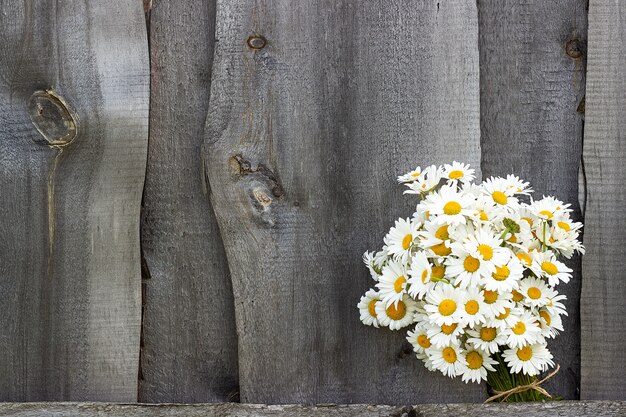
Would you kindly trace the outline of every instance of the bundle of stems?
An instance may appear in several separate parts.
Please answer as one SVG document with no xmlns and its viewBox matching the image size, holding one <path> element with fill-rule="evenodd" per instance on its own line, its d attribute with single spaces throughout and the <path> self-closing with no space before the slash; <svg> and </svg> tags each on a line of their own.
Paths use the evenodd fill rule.
<svg viewBox="0 0 626 417">
<path fill-rule="evenodd" d="M 536 377 L 527 375 L 522 373 L 511 373 L 502 358 L 501 352 L 496 352 L 495 357 L 499 363 L 494 366 L 496 372 L 488 372 L 487 379 L 488 385 L 494 389 L 501 392 L 507 391 L 516 387 L 530 384 L 537 380 Z M 504 402 L 523 402 L 542 401 L 551 399 L 533 389 L 528 389 L 526 391 L 515 393 L 502 400 L 497 400 Z"/>
</svg>

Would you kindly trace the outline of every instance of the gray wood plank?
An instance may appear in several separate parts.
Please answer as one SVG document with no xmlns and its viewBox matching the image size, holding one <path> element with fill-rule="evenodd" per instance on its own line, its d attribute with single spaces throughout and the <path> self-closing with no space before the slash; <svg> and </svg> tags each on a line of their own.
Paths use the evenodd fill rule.
<svg viewBox="0 0 626 417">
<path fill-rule="evenodd" d="M 205 189 L 200 150 L 208 104 L 214 35 L 215 5 L 213 1 L 188 0 L 172 2 L 155 2 L 150 15 L 151 87 L 150 131 L 147 172 L 143 201 L 141 237 L 145 263 L 143 331 L 139 399 L 146 402 L 200 402 L 225 401 L 235 398 L 238 390 L 237 342 L 232 291 L 227 263 L 217 224 Z"/>
<path fill-rule="evenodd" d="M 132 401 L 136 400 L 140 320 L 139 212 L 147 146 L 149 69 L 144 18 L 140 1 L 119 1 L 112 7 L 104 2 L 66 1 L 62 2 L 0 1 L 0 169 L 0 303 L 4 312 L 0 315 L 0 401 L 73 400 Z M 31 102 L 32 93 L 51 88 L 68 103 L 55 105 L 54 95 Z M 70 123 L 77 125 L 73 140 L 62 148 L 56 140 L 71 131 Z M 29 102 L 34 119 L 29 118 Z"/>
<path fill-rule="evenodd" d="M 482 168 L 484 178 L 513 173 L 530 182 L 538 199 L 543 195 L 552 195 L 572 205 L 574 218 L 580 222 L 581 215 L 578 203 L 578 172 L 582 149 L 583 120 L 577 110 L 579 103 L 584 96 L 585 80 L 584 46 L 586 39 L 586 17 L 585 0 L 562 0 L 547 2 L 540 0 L 523 1 L 479 0 L 481 119 Z M 559 286 L 559 291 L 568 296 L 566 304 L 569 315 L 564 321 L 564 333 L 548 343 L 557 363 L 561 364 L 561 371 L 545 384 L 549 392 L 573 400 L 579 396 L 580 361 L 579 301 L 581 280 L 579 257 L 565 263 L 574 269 L 574 278 L 566 285 Z"/>
<path fill-rule="evenodd" d="M 395 177 L 419 165 L 462 160 L 478 166 L 480 160 L 477 25 L 477 10 L 474 2 L 334 1 L 294 2 L 237 0 L 217 2 L 216 44 L 210 105 L 207 118 L 205 164 L 213 203 L 229 262 L 233 286 L 239 342 L 240 389 L 242 402 L 295 403 L 332 402 L 374 402 L 389 403 L 474 401 L 484 399 L 484 388 L 427 371 L 404 342 L 405 333 L 368 328 L 359 323 L 356 305 L 363 292 L 373 284 L 360 260 L 364 250 L 382 246 L 382 237 L 397 217 L 410 215 L 416 201 L 402 196 L 403 189 L 395 184 Z"/>
<path fill-rule="evenodd" d="M 592 401 L 554 401 L 545 403 L 536 402 L 529 403 L 475 404 L 440 404 L 409 406 L 365 405 L 326 405 L 314 406 L 292 405 L 234 404 L 201 404 L 193 405 L 177 404 L 145 404 L 141 405 L 127 404 L 83 403 L 0 403 L 0 416 L 29 417 L 55 417 L 61 415 L 65 417 L 103 417 L 132 416 L 177 417 L 181 416 L 250 417 L 415 417 L 499 417 L 503 416 L 518 417 L 551 417 L 555 416 L 600 417 L 623 416 L 626 412 L 626 402 Z"/>
<path fill-rule="evenodd" d="M 583 280 L 581 304 L 582 356 L 581 399 L 626 399 L 626 350 L 623 345 L 626 338 L 626 304 L 622 301 L 626 294 L 626 273 L 621 263 L 624 259 L 626 238 L 624 211 L 626 200 L 625 180 L 626 176 L 624 137 L 626 133 L 626 75 L 623 68 L 626 63 L 626 3 L 616 1 L 606 2 L 591 0 L 589 6 L 589 49 L 586 103 L 586 118 L 583 157 L 585 171 L 586 191 L 585 233 L 584 242 L 588 252 L 583 258 Z"/>
</svg>

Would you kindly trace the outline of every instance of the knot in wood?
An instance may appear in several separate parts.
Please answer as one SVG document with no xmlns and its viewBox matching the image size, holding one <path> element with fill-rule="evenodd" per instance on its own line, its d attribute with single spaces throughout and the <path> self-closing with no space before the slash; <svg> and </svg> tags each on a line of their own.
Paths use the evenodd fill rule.
<svg viewBox="0 0 626 417">
<path fill-rule="evenodd" d="M 566 52 L 569 57 L 576 59 L 582 57 L 583 53 L 583 48 L 581 42 L 577 39 L 570 39 L 566 44 Z"/>
<path fill-rule="evenodd" d="M 77 136 L 77 127 L 76 118 L 63 98 L 50 89 L 43 91 L 37 91 L 33 93 L 29 101 L 28 107 L 31 120 L 34 126 L 44 139 L 45 143 L 52 147 L 58 148 L 68 145 Z"/>
<path fill-rule="evenodd" d="M 251 49 L 258 50 L 262 49 L 266 46 L 267 42 L 265 38 L 263 36 L 259 35 L 251 35 L 247 40 L 247 44 Z"/>
</svg>

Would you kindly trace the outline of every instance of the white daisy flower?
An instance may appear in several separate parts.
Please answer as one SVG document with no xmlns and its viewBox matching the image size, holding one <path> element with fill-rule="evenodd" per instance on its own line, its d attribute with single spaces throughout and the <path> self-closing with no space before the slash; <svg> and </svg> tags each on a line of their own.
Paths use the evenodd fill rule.
<svg viewBox="0 0 626 417">
<path fill-rule="evenodd" d="M 465 326 L 474 327 L 479 324 L 487 322 L 483 312 L 485 308 L 482 294 L 478 288 L 474 287 L 468 289 L 462 293 L 462 303 L 463 307 L 461 311 L 461 317 L 460 322 Z"/>
<path fill-rule="evenodd" d="M 366 325 L 370 326 L 379 327 L 376 310 L 376 304 L 380 302 L 380 298 L 378 292 L 370 288 L 360 300 L 357 306 L 360 312 L 360 320 Z"/>
<path fill-rule="evenodd" d="M 491 354 L 499 351 L 501 345 L 505 345 L 507 338 L 503 332 L 495 327 L 481 326 L 475 329 L 468 329 L 467 332 L 468 337 L 467 342 L 476 348 L 482 350 Z"/>
<path fill-rule="evenodd" d="M 519 287 L 519 291 L 524 297 L 524 303 L 532 308 L 536 308 L 544 306 L 548 304 L 549 300 L 547 297 L 551 291 L 543 280 L 535 277 L 529 277 L 520 281 Z"/>
<path fill-rule="evenodd" d="M 513 308 L 512 293 L 499 293 L 495 291 L 484 289 L 482 292 L 485 305 L 484 311 L 485 317 L 489 319 L 501 314 L 504 313 L 506 308 Z"/>
<path fill-rule="evenodd" d="M 425 353 L 425 350 L 431 347 L 431 342 L 427 335 L 426 328 L 423 324 L 418 324 L 414 330 L 408 332 L 406 338 L 408 342 L 412 345 L 415 353 Z"/>
<path fill-rule="evenodd" d="M 563 315 L 568 316 L 565 305 L 561 301 L 567 299 L 566 295 L 558 294 L 555 290 L 554 292 L 555 295 L 551 294 L 547 297 L 549 301 L 545 308 L 548 310 L 551 315 Z"/>
<path fill-rule="evenodd" d="M 475 179 L 474 172 L 475 174 L 475 170 L 470 168 L 470 164 L 465 164 L 454 161 L 452 164 L 444 164 L 444 177 L 448 180 L 448 184 L 454 184 L 458 181 L 462 183 L 469 183 Z"/>
<path fill-rule="evenodd" d="M 444 185 L 437 193 L 429 194 L 426 200 L 426 205 L 430 214 L 437 217 L 431 220 L 438 224 L 458 224 L 466 222 L 466 217 L 471 216 L 473 212 L 473 198 L 469 196 L 457 191 L 455 187 Z"/>
<path fill-rule="evenodd" d="M 500 265 L 506 262 L 508 258 L 508 249 L 501 247 L 502 240 L 495 236 L 490 232 L 485 229 L 477 229 L 474 234 L 467 237 L 463 242 L 463 249 L 474 257 L 479 259 L 483 264 L 486 263 L 490 265 L 490 269 L 494 269 L 496 265 Z"/>
<path fill-rule="evenodd" d="M 520 251 L 516 253 L 516 256 L 518 260 L 519 260 L 523 267 L 527 268 L 531 268 L 533 260 L 534 256 L 539 252 L 535 251 L 530 250 L 532 251 Z"/>
<path fill-rule="evenodd" d="M 499 331 L 503 331 L 508 328 L 512 327 L 518 322 L 520 317 L 524 310 L 523 308 L 515 308 L 505 307 L 503 312 L 497 315 L 487 323 L 488 326 L 497 328 Z"/>
<path fill-rule="evenodd" d="M 435 368 L 439 370 L 445 375 L 450 377 L 454 377 L 462 374 L 465 366 L 464 361 L 463 350 L 457 345 L 452 344 L 439 348 L 431 348 L 428 352 Z"/>
<path fill-rule="evenodd" d="M 482 185 L 485 195 L 490 196 L 495 203 L 500 206 L 512 207 L 513 208 L 517 206 L 517 198 L 515 198 L 513 190 L 509 187 L 509 183 L 505 179 L 498 177 L 492 177 L 482 182 Z"/>
<path fill-rule="evenodd" d="M 513 194 L 530 195 L 533 191 L 529 186 L 529 182 L 525 182 L 518 177 L 512 174 L 508 174 L 505 180 L 507 185 L 507 188 L 511 190 Z"/>
<path fill-rule="evenodd" d="M 477 227 L 487 224 L 495 222 L 502 218 L 502 211 L 498 209 L 497 204 L 491 199 L 493 198 L 483 195 L 478 195 L 475 201 L 474 208 L 474 212 L 472 216 L 472 220 L 476 223 Z"/>
<path fill-rule="evenodd" d="M 487 371 L 495 372 L 495 368 L 492 366 L 498 363 L 490 357 L 489 353 L 477 349 L 471 348 L 465 352 L 464 357 L 466 363 L 461 375 L 463 381 L 467 383 L 471 381 L 472 382 L 479 383 L 487 380 Z"/>
<path fill-rule="evenodd" d="M 547 308 L 543 308 L 538 311 L 539 318 L 540 324 L 543 336 L 546 338 L 553 338 L 557 336 L 559 332 L 564 330 L 561 317 L 559 314 L 551 314 Z"/>
<path fill-rule="evenodd" d="M 517 348 L 536 343 L 543 342 L 543 338 L 541 334 L 541 329 L 535 324 L 536 318 L 528 311 L 524 311 L 518 318 L 517 322 L 512 326 L 504 330 L 507 337 L 507 344 L 513 348 L 517 347 Z"/>
<path fill-rule="evenodd" d="M 431 165 L 423 170 L 419 176 L 413 181 L 405 184 L 409 189 L 404 191 L 404 194 L 413 194 L 424 195 L 434 189 L 440 182 L 443 177 L 443 170 L 435 165 Z"/>
<path fill-rule="evenodd" d="M 409 219 L 404 219 L 400 218 L 395 222 L 395 226 L 390 229 L 389 233 L 385 236 L 384 240 L 388 253 L 397 259 L 401 259 L 404 263 L 411 256 L 411 249 L 414 240 L 417 236 L 420 224 L 414 223 Z"/>
<path fill-rule="evenodd" d="M 482 277 L 488 276 L 495 271 L 495 267 L 491 264 L 471 255 L 460 246 L 453 246 L 453 251 L 452 256 L 448 258 L 445 262 L 447 274 L 454 279 L 454 285 L 464 289 L 470 286 L 478 286 L 482 281 Z"/>
<path fill-rule="evenodd" d="M 446 224 L 442 225 L 427 221 L 424 225 L 424 230 L 418 232 L 419 238 L 417 242 L 419 247 L 423 249 L 430 249 L 434 255 L 441 256 L 446 256 L 450 254 L 451 250 L 444 242 L 449 240 L 449 225 Z"/>
<path fill-rule="evenodd" d="M 363 261 L 365 265 L 366 265 L 371 276 L 375 281 L 379 281 L 379 277 L 382 273 L 382 268 L 376 264 L 375 259 L 376 252 L 368 252 L 366 251 L 363 255 Z"/>
<path fill-rule="evenodd" d="M 417 303 L 406 294 L 397 304 L 392 304 L 387 307 L 381 302 L 376 303 L 375 308 L 378 320 L 380 325 L 389 327 L 392 330 L 398 330 L 407 326 L 414 322 L 414 315 L 417 309 Z"/>
<path fill-rule="evenodd" d="M 428 325 L 426 328 L 427 335 L 431 342 L 434 347 L 441 347 L 446 346 L 450 344 L 459 344 L 459 337 L 463 332 L 464 328 L 457 323 L 453 323 L 449 325 L 443 325 L 439 326 L 433 325 Z"/>
<path fill-rule="evenodd" d="M 414 170 L 410 171 L 409 172 L 398 177 L 397 180 L 400 183 L 407 183 L 415 181 L 421 176 L 422 172 L 421 167 L 417 166 Z"/>
<path fill-rule="evenodd" d="M 485 289 L 502 293 L 509 292 L 518 288 L 519 281 L 523 276 L 523 266 L 517 257 L 509 256 L 509 258 L 505 263 L 495 265 L 495 271 L 483 280 Z"/>
<path fill-rule="evenodd" d="M 522 372 L 527 375 L 534 376 L 554 366 L 553 357 L 547 348 L 546 343 L 536 343 L 528 345 L 508 349 L 503 352 L 503 357 L 508 366 L 513 373 L 518 373 Z"/>
<path fill-rule="evenodd" d="M 404 294 L 406 294 L 407 280 L 407 273 L 404 264 L 396 261 L 391 261 L 383 268 L 382 273 L 376 286 L 379 290 L 380 296 L 385 306 L 387 307 L 391 304 L 396 303 L 403 298 Z"/>
<path fill-rule="evenodd" d="M 554 253 L 550 251 L 540 252 L 533 258 L 533 262 L 531 266 L 531 269 L 536 276 L 540 277 L 544 277 L 548 279 L 548 284 L 553 287 L 557 285 L 560 282 L 569 282 L 572 270 L 563 263 L 556 260 Z"/>
<path fill-rule="evenodd" d="M 440 326 L 444 324 L 449 325 L 458 322 L 462 315 L 463 308 L 462 299 L 460 291 L 455 288 L 451 285 L 442 285 L 435 288 L 427 294 L 425 299 L 426 303 L 424 307 L 428 315 L 430 321 Z"/>
<path fill-rule="evenodd" d="M 418 252 L 412 257 L 411 266 L 408 272 L 409 277 L 408 282 L 409 285 L 408 290 L 408 294 L 415 299 L 422 299 L 426 293 L 433 288 L 433 284 L 430 282 L 431 278 L 432 268 L 430 263 L 424 252 Z"/>
<path fill-rule="evenodd" d="M 570 204 L 565 204 L 553 197 L 548 197 L 544 196 L 541 200 L 533 201 L 529 206 L 530 211 L 539 219 L 548 220 L 558 219 L 571 211 Z"/>
</svg>

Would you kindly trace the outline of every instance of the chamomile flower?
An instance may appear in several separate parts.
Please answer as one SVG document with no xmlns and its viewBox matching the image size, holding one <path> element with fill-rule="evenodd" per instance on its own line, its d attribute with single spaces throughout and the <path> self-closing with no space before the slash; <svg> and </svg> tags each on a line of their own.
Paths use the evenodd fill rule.
<svg viewBox="0 0 626 417">
<path fill-rule="evenodd" d="M 533 308 L 543 307 L 549 303 L 549 299 L 547 298 L 551 291 L 543 280 L 535 277 L 529 277 L 520 281 L 519 288 L 519 292 L 524 295 L 524 303 Z"/>
<path fill-rule="evenodd" d="M 487 322 L 487 326 L 494 327 L 500 331 L 504 331 L 504 330 L 513 326 L 518 322 L 520 316 L 524 310 L 520 308 L 512 307 L 505 307 L 503 312 L 497 315 Z"/>
<path fill-rule="evenodd" d="M 375 252 L 368 252 L 366 251 L 363 255 L 363 261 L 365 265 L 366 265 L 371 276 L 375 281 L 379 281 L 379 277 L 382 273 L 382 268 L 376 264 L 375 259 Z"/>
<path fill-rule="evenodd" d="M 425 353 L 425 350 L 431 347 L 431 342 L 427 335 L 426 328 L 423 324 L 418 324 L 414 329 L 408 332 L 406 338 L 408 342 L 412 345 L 415 353 Z"/>
<path fill-rule="evenodd" d="M 480 326 L 475 329 L 468 329 L 467 332 L 468 338 L 467 343 L 476 348 L 482 350 L 491 354 L 499 351 L 501 345 L 506 345 L 507 336 L 499 329 L 495 327 L 484 326 Z"/>
<path fill-rule="evenodd" d="M 428 350 L 435 368 L 439 370 L 445 375 L 450 377 L 454 377 L 462 374 L 465 366 L 464 361 L 463 350 L 457 344 L 452 344 L 439 348 L 432 348 Z"/>
<path fill-rule="evenodd" d="M 458 321 L 462 316 L 463 302 L 461 292 L 450 285 L 441 285 L 436 287 L 426 295 L 424 308 L 428 314 L 428 319 L 437 325 L 450 325 Z"/>
<path fill-rule="evenodd" d="M 551 314 L 547 308 L 541 308 L 538 312 L 541 330 L 542 330 L 542 335 L 546 338 L 553 338 L 557 336 L 559 332 L 564 330 L 563 328 L 561 316 L 558 314 Z"/>
<path fill-rule="evenodd" d="M 453 256 L 449 257 L 445 262 L 447 274 L 454 279 L 454 284 L 463 289 L 473 286 L 478 286 L 484 276 L 490 275 L 495 268 L 487 262 L 482 261 L 480 258 L 472 256 L 469 252 L 465 251 L 460 245 L 453 248 Z"/>
<path fill-rule="evenodd" d="M 513 373 L 518 373 L 522 372 L 527 375 L 534 376 L 554 366 L 553 357 L 549 351 L 545 342 L 543 343 L 537 343 L 514 347 L 503 352 L 503 358 Z"/>
<path fill-rule="evenodd" d="M 360 301 L 357 306 L 360 312 L 360 320 L 366 325 L 370 326 L 379 327 L 376 310 L 376 304 L 380 302 L 380 298 L 378 293 L 374 290 L 369 290 L 361 297 Z"/>
<path fill-rule="evenodd" d="M 513 308 L 512 293 L 499 293 L 496 291 L 491 291 L 484 288 L 482 292 L 485 306 L 484 309 L 484 313 L 487 318 L 492 318 L 496 316 L 504 313 L 506 308 Z"/>
<path fill-rule="evenodd" d="M 404 219 L 400 218 L 395 222 L 395 226 L 390 229 L 389 233 L 385 236 L 384 240 L 388 253 L 397 259 L 405 261 L 411 256 L 411 249 L 414 240 L 417 236 L 418 232 L 419 224 L 414 223 L 409 219 Z"/>
<path fill-rule="evenodd" d="M 484 194 L 492 198 L 493 201 L 498 205 L 504 207 L 517 207 L 517 199 L 514 195 L 513 190 L 509 187 L 509 183 L 505 179 L 492 177 L 482 182 Z"/>
<path fill-rule="evenodd" d="M 569 282 L 572 270 L 563 263 L 556 260 L 554 253 L 550 251 L 540 252 L 535 255 L 531 267 L 531 269 L 537 277 L 544 277 L 548 279 L 548 284 L 554 287 L 560 282 Z"/>
<path fill-rule="evenodd" d="M 420 251 L 413 255 L 410 268 L 408 272 L 409 277 L 408 282 L 409 285 L 408 290 L 408 294 L 415 299 L 422 299 L 427 292 L 432 289 L 433 285 L 431 282 L 432 267 L 425 253 Z"/>
<path fill-rule="evenodd" d="M 465 164 L 454 161 L 452 164 L 444 164 L 444 175 L 447 180 L 449 184 L 454 184 L 458 181 L 462 183 L 467 183 L 471 182 L 475 178 L 474 174 L 475 170 L 470 168 L 470 164 Z"/>
<path fill-rule="evenodd" d="M 465 361 L 465 365 L 462 371 L 462 381 L 467 383 L 471 381 L 472 382 L 479 383 L 487 380 L 487 371 L 495 372 L 495 368 L 492 366 L 498 363 L 490 357 L 489 353 L 475 348 L 470 348 L 465 351 L 464 357 Z"/>
<path fill-rule="evenodd" d="M 441 187 L 438 193 L 428 195 L 426 202 L 430 214 L 436 216 L 432 221 L 439 224 L 457 224 L 466 222 L 466 217 L 472 215 L 472 210 L 473 198 L 469 196 L 457 191 L 456 187 L 445 185 Z"/>
<path fill-rule="evenodd" d="M 505 248 L 501 247 L 502 240 L 495 236 L 492 233 L 485 229 L 477 229 L 474 234 L 467 237 L 463 242 L 463 249 L 468 252 L 471 256 L 480 260 L 482 264 L 486 264 L 490 270 L 494 269 L 496 265 L 500 265 L 507 261 L 509 251 Z"/>
<path fill-rule="evenodd" d="M 419 237 L 418 242 L 419 247 L 426 250 L 430 249 L 434 255 L 441 256 L 446 256 L 450 254 L 452 250 L 444 243 L 451 238 L 450 237 L 449 232 L 450 226 L 446 224 L 443 225 L 428 221 L 424 223 L 423 229 L 417 233 Z"/>
<path fill-rule="evenodd" d="M 409 189 L 404 191 L 405 194 L 412 194 L 425 195 L 434 189 L 440 182 L 443 177 L 443 170 L 435 165 L 431 165 L 422 171 L 422 173 L 413 181 L 405 184 Z"/>
<path fill-rule="evenodd" d="M 507 344 L 511 347 L 515 348 L 515 347 L 519 348 L 531 344 L 542 342 L 543 340 L 541 329 L 536 324 L 536 319 L 529 311 L 525 311 L 518 318 L 514 325 L 504 330 L 507 337 Z"/>
<path fill-rule="evenodd" d="M 485 308 L 482 294 L 479 289 L 474 287 L 475 288 L 469 288 L 462 293 L 462 308 L 460 321 L 464 326 L 468 326 L 472 328 L 481 323 L 485 323 L 486 319 L 483 312 Z"/>
<path fill-rule="evenodd" d="M 507 189 L 511 190 L 512 194 L 517 194 L 530 195 L 533 191 L 529 186 L 529 182 L 524 181 L 515 175 L 508 174 L 505 181 L 507 185 Z"/>
<path fill-rule="evenodd" d="M 495 265 L 495 271 L 488 276 L 484 278 L 484 283 L 485 289 L 502 293 L 506 293 L 518 288 L 519 281 L 523 276 L 523 267 L 519 259 L 509 254 L 509 259 L 505 262 Z"/>
<path fill-rule="evenodd" d="M 540 219 L 545 220 L 556 220 L 572 211 L 569 204 L 565 204 L 561 201 L 551 196 L 547 197 L 544 196 L 541 200 L 534 201 L 530 204 L 529 208 L 534 215 Z"/>
<path fill-rule="evenodd" d="M 551 314 L 565 315 L 566 317 L 568 314 L 565 305 L 561 301 L 568 299 L 565 294 L 558 294 L 555 290 L 553 294 L 549 294 L 547 298 L 548 298 L 549 302 L 545 307 L 549 312 Z"/>
<path fill-rule="evenodd" d="M 431 342 L 434 347 L 442 347 L 448 345 L 452 343 L 457 344 L 459 343 L 459 337 L 463 332 L 464 328 L 457 323 L 453 323 L 449 325 L 445 325 L 438 326 L 431 323 L 426 328 L 427 335 Z"/>
<path fill-rule="evenodd" d="M 417 309 L 417 303 L 406 294 L 397 304 L 392 304 L 387 307 L 381 302 L 376 303 L 375 308 L 378 321 L 381 326 L 386 326 L 393 330 L 398 330 L 407 326 L 414 322 L 414 316 Z"/>
<path fill-rule="evenodd" d="M 421 167 L 417 166 L 415 170 L 409 171 L 409 172 L 398 177 L 397 180 L 400 183 L 407 183 L 415 181 L 422 175 L 422 172 Z"/>
<path fill-rule="evenodd" d="M 407 272 L 404 264 L 396 261 L 391 261 L 383 268 L 382 273 L 376 286 L 379 290 L 380 296 L 384 305 L 387 307 L 391 304 L 396 303 L 403 298 L 404 294 L 406 294 L 407 280 Z"/>
</svg>

